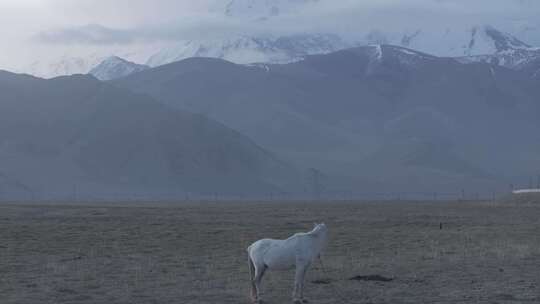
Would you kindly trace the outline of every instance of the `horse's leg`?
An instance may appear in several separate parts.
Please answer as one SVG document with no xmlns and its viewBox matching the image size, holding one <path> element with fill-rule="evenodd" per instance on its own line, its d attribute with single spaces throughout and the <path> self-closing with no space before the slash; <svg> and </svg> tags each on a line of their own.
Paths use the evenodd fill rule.
<svg viewBox="0 0 540 304">
<path fill-rule="evenodd" d="M 261 300 L 261 296 L 260 298 L 261 292 L 261 287 L 262 279 L 267 269 L 266 265 L 262 264 L 264 265 L 255 265 L 255 274 L 254 281 L 256 292 L 255 302 L 260 302 Z"/>
<path fill-rule="evenodd" d="M 295 282 L 293 294 L 293 303 L 298 304 L 302 303 L 302 286 L 304 279 L 307 266 L 305 263 L 298 263 L 297 261 L 295 277 Z"/>
<path fill-rule="evenodd" d="M 300 289 L 300 299 L 302 302 L 303 303 L 307 303 L 308 301 L 304 299 L 304 295 L 305 279 L 306 274 L 310 266 L 310 264 L 308 264 L 304 267 L 303 271 L 301 284 Z"/>
<path fill-rule="evenodd" d="M 252 260 L 250 255 L 248 253 L 248 261 L 250 273 L 251 293 L 251 297 L 254 302 L 257 298 L 257 294 L 255 282 L 255 266 Z"/>
</svg>

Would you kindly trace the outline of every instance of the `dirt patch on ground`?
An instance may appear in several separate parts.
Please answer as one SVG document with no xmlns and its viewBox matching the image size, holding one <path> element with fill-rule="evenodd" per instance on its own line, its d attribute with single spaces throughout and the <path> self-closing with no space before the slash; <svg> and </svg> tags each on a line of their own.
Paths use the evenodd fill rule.
<svg viewBox="0 0 540 304">
<path fill-rule="evenodd" d="M 324 279 L 318 279 L 311 281 L 311 283 L 316 284 L 331 284 L 333 281 L 330 279 L 322 278 Z"/>
<path fill-rule="evenodd" d="M 349 280 L 354 281 L 366 281 L 385 282 L 390 282 L 394 280 L 393 278 L 390 278 L 379 275 L 359 275 L 351 278 L 349 278 Z"/>
</svg>

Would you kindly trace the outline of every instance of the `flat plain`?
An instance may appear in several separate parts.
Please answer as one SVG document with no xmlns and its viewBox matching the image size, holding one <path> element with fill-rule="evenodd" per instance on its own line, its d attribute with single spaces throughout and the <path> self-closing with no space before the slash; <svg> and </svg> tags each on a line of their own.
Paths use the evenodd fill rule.
<svg viewBox="0 0 540 304">
<path fill-rule="evenodd" d="M 306 292 L 312 303 L 533 303 L 540 303 L 540 204 L 507 204 L 500 202 L 393 202 L 235 202 L 46 204 L 0 204 L 0 304 L 63 303 L 111 304 L 116 303 L 250 303 L 246 246 L 261 238 L 285 238 L 296 232 L 310 230 L 314 222 L 325 222 L 330 230 L 330 244 L 324 256 L 325 272 L 318 263 L 309 271 Z M 264 298 L 268 304 L 291 303 L 293 272 L 268 272 L 263 282 Z M 366 280 L 349 280 L 362 275 Z M 392 280 L 381 282 L 376 276 Z"/>
</svg>

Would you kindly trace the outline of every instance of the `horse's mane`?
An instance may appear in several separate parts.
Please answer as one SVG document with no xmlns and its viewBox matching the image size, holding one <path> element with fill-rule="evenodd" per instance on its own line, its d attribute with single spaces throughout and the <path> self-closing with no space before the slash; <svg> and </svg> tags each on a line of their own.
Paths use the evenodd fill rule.
<svg viewBox="0 0 540 304">
<path fill-rule="evenodd" d="M 307 236 L 309 235 L 309 232 L 306 233 L 302 232 L 298 232 L 300 233 L 296 233 L 285 240 L 289 240 L 294 239 L 298 237 Z"/>
<path fill-rule="evenodd" d="M 311 231 L 304 233 L 298 233 L 295 235 L 303 235 L 307 236 L 318 237 L 322 235 L 322 234 L 327 231 L 320 225 L 316 225 Z"/>
<path fill-rule="evenodd" d="M 325 230 L 320 226 L 322 225 L 316 225 L 311 231 L 307 232 L 302 232 L 296 233 L 290 237 L 285 240 L 290 240 L 299 237 L 312 237 L 316 238 L 322 235 Z"/>
</svg>

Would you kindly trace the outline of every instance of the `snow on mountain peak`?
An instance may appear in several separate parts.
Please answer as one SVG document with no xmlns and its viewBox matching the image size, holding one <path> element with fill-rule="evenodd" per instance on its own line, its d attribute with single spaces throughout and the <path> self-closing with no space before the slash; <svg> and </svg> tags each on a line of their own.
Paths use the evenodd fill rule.
<svg viewBox="0 0 540 304">
<path fill-rule="evenodd" d="M 347 48 L 348 44 L 337 35 L 325 34 L 303 34 L 301 35 L 295 35 L 275 37 L 269 36 L 262 37 L 252 36 L 234 36 L 222 39 L 208 40 L 198 40 L 182 41 L 172 46 L 165 48 L 153 56 L 147 61 L 147 65 L 154 67 L 192 57 L 207 57 L 218 58 L 241 64 L 247 64 L 260 62 L 267 63 L 286 63 L 301 60 L 304 56 L 314 54 L 323 54 Z"/>
<path fill-rule="evenodd" d="M 489 36 L 493 41 L 498 52 L 509 50 L 518 49 L 526 49 L 531 47 L 531 46 L 521 41 L 515 37 L 509 34 L 500 31 L 496 29 L 491 26 L 485 26 L 483 29 L 487 36 Z"/>
<path fill-rule="evenodd" d="M 89 72 L 91 68 L 103 61 L 105 57 L 96 54 L 92 54 L 87 56 L 71 56 L 65 55 L 55 60 L 50 61 L 44 60 L 40 61 L 36 61 L 21 69 L 22 72 L 37 76 L 35 77 L 50 78 L 66 75 L 81 74 L 85 74 Z"/>
<path fill-rule="evenodd" d="M 398 64 L 404 67 L 412 68 L 419 67 L 428 62 L 432 60 L 437 58 L 437 57 L 403 47 L 391 45 L 369 45 L 368 47 L 370 51 L 369 57 L 371 58 L 370 65 L 371 69 L 367 70 L 374 70 L 380 63 L 385 62 L 390 62 L 393 64 Z"/>
<path fill-rule="evenodd" d="M 375 30 L 370 32 L 365 38 L 366 43 L 373 43 L 374 40 L 381 41 L 386 44 L 392 44 L 401 46 L 442 57 L 456 57 L 469 56 L 488 55 L 510 50 L 521 49 L 528 49 L 530 46 L 511 35 L 503 32 L 489 25 L 480 26 L 476 25 L 462 28 L 417 29 L 409 29 L 402 33 L 385 33 Z"/>
<path fill-rule="evenodd" d="M 460 62 L 465 63 L 484 62 L 489 64 L 502 66 L 517 70 L 522 70 L 530 74 L 534 77 L 534 73 L 533 71 L 540 61 L 540 48 L 534 48 L 509 34 L 501 32 L 490 26 L 484 26 L 482 30 L 491 45 L 490 52 L 467 54 L 459 59 Z"/>
<path fill-rule="evenodd" d="M 138 72 L 142 71 L 149 68 L 148 66 L 144 65 L 137 64 L 126 60 L 116 56 L 111 56 L 103 61 L 98 65 L 92 69 L 89 73 L 99 79 L 105 81 L 119 78 Z"/>
</svg>

